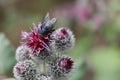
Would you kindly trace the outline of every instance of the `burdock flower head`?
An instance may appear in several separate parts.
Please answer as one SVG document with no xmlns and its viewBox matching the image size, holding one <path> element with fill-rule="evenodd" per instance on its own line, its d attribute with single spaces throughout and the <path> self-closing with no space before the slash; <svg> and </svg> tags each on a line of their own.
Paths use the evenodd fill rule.
<svg viewBox="0 0 120 80">
<path fill-rule="evenodd" d="M 14 76 L 17 80 L 34 80 L 34 79 L 36 76 L 36 65 L 33 61 L 29 60 L 26 60 L 22 62 L 19 62 L 15 65 L 13 70 Z"/>
<path fill-rule="evenodd" d="M 65 77 L 66 77 L 66 76 L 70 71 L 71 73 L 71 71 L 73 67 L 73 63 L 74 63 L 72 59 L 70 57 L 64 56 L 59 56 L 61 57 L 57 57 L 51 64 L 50 62 L 50 67 L 49 67 L 51 75 L 52 73 L 53 75 L 53 76 L 58 78 Z"/>
<path fill-rule="evenodd" d="M 29 48 L 28 47 L 24 45 L 20 45 L 16 50 L 16 60 L 19 61 L 30 60 L 31 58 L 29 53 L 31 52 Z"/>
<path fill-rule="evenodd" d="M 43 61 L 43 58 L 46 59 L 46 57 L 50 56 L 50 50 L 49 46 L 50 36 L 53 31 L 53 26 L 56 21 L 56 19 L 54 18 L 50 19 L 49 14 L 48 12 L 45 17 L 43 22 L 41 22 L 37 25 L 33 23 L 33 30 L 30 32 L 22 32 L 22 36 L 23 44 L 27 46 L 32 50 L 31 55 L 38 58 L 39 56 L 39 60 L 41 57 Z M 46 55 L 44 53 L 45 51 Z"/>
<path fill-rule="evenodd" d="M 46 49 L 49 51 L 49 48 L 47 44 L 48 44 L 49 40 L 49 35 L 44 36 L 44 37 L 39 33 L 37 29 L 39 28 L 35 29 L 30 32 L 22 32 L 22 40 L 24 40 L 24 45 L 28 46 L 32 51 L 33 54 L 38 53 L 43 50 Z"/>
<path fill-rule="evenodd" d="M 70 49 L 74 46 L 75 40 L 74 36 L 71 30 L 70 30 L 66 28 L 60 28 L 58 29 L 52 33 L 50 37 L 51 39 L 50 45 L 52 50 L 55 51 L 59 51 L 62 52 L 60 51 L 65 51 Z"/>
</svg>

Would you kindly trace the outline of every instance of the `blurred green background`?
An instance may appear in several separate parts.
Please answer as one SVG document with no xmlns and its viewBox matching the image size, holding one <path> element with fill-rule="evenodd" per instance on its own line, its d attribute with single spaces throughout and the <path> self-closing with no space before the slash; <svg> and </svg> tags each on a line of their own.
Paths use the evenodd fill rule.
<svg viewBox="0 0 120 80">
<path fill-rule="evenodd" d="M 120 0 L 0 0 L 0 80 L 11 77 L 13 77 L 12 70 L 13 67 L 16 62 L 15 57 L 15 50 L 20 44 L 21 32 L 22 30 L 29 31 L 32 26 L 33 21 L 36 24 L 41 21 L 46 13 L 46 12 L 50 12 L 51 17 L 55 17 L 57 18 L 57 22 L 55 26 L 55 28 L 62 27 L 68 27 L 72 30 L 75 35 L 76 40 L 76 44 L 74 48 L 68 52 L 68 56 L 69 54 L 75 61 L 75 66 L 73 72 L 71 73 L 72 75 L 69 80 L 120 80 Z"/>
</svg>

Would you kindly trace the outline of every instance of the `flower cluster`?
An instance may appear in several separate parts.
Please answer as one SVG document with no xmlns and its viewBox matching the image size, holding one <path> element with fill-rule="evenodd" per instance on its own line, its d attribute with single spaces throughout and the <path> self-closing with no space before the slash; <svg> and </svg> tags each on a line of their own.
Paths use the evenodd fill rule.
<svg viewBox="0 0 120 80">
<path fill-rule="evenodd" d="M 69 73 L 70 73 L 73 68 L 74 61 L 70 57 L 63 55 L 65 56 L 63 56 L 57 53 L 59 53 L 64 52 L 70 49 L 74 46 L 75 40 L 74 36 L 71 30 L 70 30 L 66 28 L 60 28 L 56 30 L 53 29 L 53 27 L 56 21 L 56 18 L 54 18 L 50 19 L 49 14 L 48 12 L 45 17 L 43 22 L 41 22 L 37 25 L 33 23 L 33 30 L 31 30 L 31 32 L 22 31 L 22 43 L 16 50 L 16 59 L 18 62 L 14 67 L 13 71 L 15 79 L 18 80 L 57 80 L 58 78 L 62 80 L 62 78 L 66 78 Z M 43 69 L 45 70 L 40 71 L 41 65 L 43 65 Z"/>
</svg>

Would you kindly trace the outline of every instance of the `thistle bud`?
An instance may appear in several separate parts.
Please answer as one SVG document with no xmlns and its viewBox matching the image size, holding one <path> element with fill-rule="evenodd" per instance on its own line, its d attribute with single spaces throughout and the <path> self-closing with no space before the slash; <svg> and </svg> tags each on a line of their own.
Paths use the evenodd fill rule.
<svg viewBox="0 0 120 80">
<path fill-rule="evenodd" d="M 50 67 L 49 67 L 51 75 L 52 73 L 54 77 L 59 78 L 66 77 L 68 73 L 69 74 L 70 73 L 73 67 L 73 63 L 74 63 L 72 59 L 70 57 L 64 56 L 60 56 L 62 57 L 57 57 L 51 64 L 50 62 Z"/>
<path fill-rule="evenodd" d="M 20 46 L 16 49 L 16 60 L 18 61 L 22 61 L 31 59 L 30 54 L 29 56 L 30 50 L 27 46 L 23 45 L 22 45 Z"/>
<path fill-rule="evenodd" d="M 65 51 L 70 49 L 74 46 L 75 40 L 73 33 L 68 29 L 66 28 L 62 28 L 58 29 L 51 34 L 50 38 L 51 38 L 50 42 L 50 46 L 53 51 L 59 51 L 57 52 L 61 51 Z"/>
<path fill-rule="evenodd" d="M 17 80 L 34 80 L 34 79 L 36 75 L 36 65 L 33 61 L 29 60 L 26 60 L 22 62 L 18 62 L 14 67 L 13 70 L 14 76 L 16 79 Z"/>
</svg>

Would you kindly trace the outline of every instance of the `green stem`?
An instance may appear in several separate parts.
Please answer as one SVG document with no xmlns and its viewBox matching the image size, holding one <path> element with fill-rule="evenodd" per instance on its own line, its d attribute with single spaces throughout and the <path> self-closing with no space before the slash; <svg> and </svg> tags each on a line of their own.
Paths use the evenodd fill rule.
<svg viewBox="0 0 120 80">
<path fill-rule="evenodd" d="M 43 72 L 46 73 L 46 64 L 47 63 L 43 62 Z"/>
</svg>

